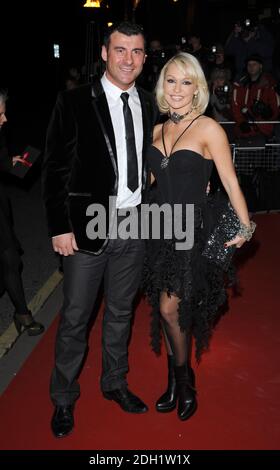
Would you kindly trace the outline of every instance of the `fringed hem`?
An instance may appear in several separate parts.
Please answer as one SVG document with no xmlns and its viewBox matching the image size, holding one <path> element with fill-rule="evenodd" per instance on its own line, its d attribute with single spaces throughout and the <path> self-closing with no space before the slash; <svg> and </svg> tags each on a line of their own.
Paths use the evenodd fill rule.
<svg viewBox="0 0 280 470">
<path fill-rule="evenodd" d="M 175 295 L 180 299 L 179 306 L 179 325 L 183 331 L 192 331 L 195 341 L 195 352 L 197 361 L 199 361 L 203 352 L 208 349 L 214 326 L 225 311 L 220 309 L 227 303 L 227 293 L 226 288 L 229 284 L 234 285 L 236 281 L 236 273 L 232 264 L 226 273 L 217 265 L 211 262 L 201 255 L 203 243 L 202 233 L 199 229 L 196 234 L 197 238 L 196 244 L 191 250 L 183 251 L 176 251 L 174 241 L 168 240 L 154 241 L 150 244 L 144 266 L 143 283 L 143 290 L 152 307 L 151 338 L 152 349 L 159 355 L 161 348 L 161 326 L 159 306 L 160 294 L 164 292 Z"/>
</svg>

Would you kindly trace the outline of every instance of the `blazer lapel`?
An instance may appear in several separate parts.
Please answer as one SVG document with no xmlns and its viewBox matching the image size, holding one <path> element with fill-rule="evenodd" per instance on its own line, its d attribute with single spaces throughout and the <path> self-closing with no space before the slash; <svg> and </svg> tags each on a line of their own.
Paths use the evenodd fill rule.
<svg viewBox="0 0 280 470">
<path fill-rule="evenodd" d="M 142 110 L 143 133 L 143 153 L 142 151 L 143 157 L 143 162 L 145 159 L 146 149 L 147 145 L 150 141 L 151 123 L 151 119 L 149 116 L 148 111 L 150 104 L 148 100 L 146 98 L 144 94 L 141 90 L 137 88 L 141 104 Z"/>
<path fill-rule="evenodd" d="M 96 96 L 94 99 L 99 112 L 103 122 L 109 138 L 112 148 L 116 165 L 117 163 L 117 158 L 116 145 L 113 127 L 109 109 L 105 93 L 102 86 L 100 81 L 97 80 L 93 82 L 94 89 Z"/>
</svg>

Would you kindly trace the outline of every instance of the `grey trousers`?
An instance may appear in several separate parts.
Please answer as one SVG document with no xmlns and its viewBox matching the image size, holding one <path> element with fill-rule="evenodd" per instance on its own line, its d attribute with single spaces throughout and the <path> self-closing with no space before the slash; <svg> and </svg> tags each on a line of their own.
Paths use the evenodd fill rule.
<svg viewBox="0 0 280 470">
<path fill-rule="evenodd" d="M 117 240 L 110 240 L 104 252 L 98 256 L 94 256 L 78 252 L 74 256 L 64 257 L 64 302 L 61 314 L 61 318 L 57 333 L 55 353 L 55 365 L 51 377 L 50 392 L 52 400 L 55 405 L 65 406 L 71 404 L 79 397 L 80 387 L 77 378 L 81 370 L 87 346 L 88 325 L 102 279 L 104 279 L 105 310 L 103 320 L 102 343 L 102 365 L 101 390 L 106 391 L 120 388 L 126 384 L 126 374 L 128 370 L 128 344 L 131 323 L 133 302 L 138 289 L 141 278 L 144 253 L 144 242 L 140 240 Z"/>
</svg>

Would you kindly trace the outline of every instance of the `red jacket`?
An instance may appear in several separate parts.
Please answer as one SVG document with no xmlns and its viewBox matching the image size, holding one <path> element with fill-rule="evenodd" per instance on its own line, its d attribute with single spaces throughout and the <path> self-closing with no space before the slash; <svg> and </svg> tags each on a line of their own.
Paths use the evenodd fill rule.
<svg viewBox="0 0 280 470">
<path fill-rule="evenodd" d="M 238 137 L 246 137 L 263 134 L 268 137 L 272 135 L 273 131 L 273 124 L 251 124 L 250 128 L 242 123 L 246 123 L 248 121 L 270 121 L 277 120 L 279 112 L 278 107 L 277 95 L 274 89 L 276 83 L 274 79 L 268 74 L 263 73 L 256 82 L 249 82 L 244 76 L 244 80 L 241 79 L 239 83 L 234 83 L 232 106 L 233 117 L 236 122 L 235 132 Z M 259 111 L 260 106 L 258 104 L 262 106 L 262 102 L 268 111 L 268 115 Z"/>
</svg>

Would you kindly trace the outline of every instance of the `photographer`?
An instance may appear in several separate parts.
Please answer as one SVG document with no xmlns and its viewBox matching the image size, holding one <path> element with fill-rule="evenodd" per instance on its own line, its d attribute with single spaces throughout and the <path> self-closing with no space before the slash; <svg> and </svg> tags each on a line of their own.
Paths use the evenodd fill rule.
<svg viewBox="0 0 280 470">
<path fill-rule="evenodd" d="M 228 69 L 216 68 L 212 70 L 211 77 L 209 83 L 210 98 L 209 101 L 209 113 L 217 122 L 230 121 L 233 119 L 231 108 L 232 94 L 232 85 L 230 81 L 230 70 Z M 227 134 L 230 141 L 232 140 L 231 126 L 225 125 L 224 128 Z"/>
<path fill-rule="evenodd" d="M 164 49 L 159 39 L 154 39 L 150 41 L 150 42 L 147 54 L 147 57 L 143 74 L 138 80 L 138 83 L 146 89 L 152 91 L 154 90 L 159 74 L 166 61 L 168 60 L 167 53 Z"/>
<path fill-rule="evenodd" d="M 188 47 L 184 48 L 185 51 L 189 53 L 196 57 L 202 67 L 204 72 L 206 76 L 209 76 L 208 63 L 208 57 L 209 53 L 206 47 L 203 46 L 201 42 L 201 38 L 199 33 L 191 33 L 188 39 Z"/>
<path fill-rule="evenodd" d="M 272 61 L 274 46 L 274 41 L 270 33 L 263 25 L 259 24 L 251 18 L 248 18 L 244 20 L 236 22 L 233 30 L 226 41 L 225 50 L 226 55 L 232 56 L 235 63 L 235 80 L 239 80 L 244 73 L 244 69 L 246 65 L 246 61 L 251 55 L 256 54 L 262 57 L 263 65 L 263 70 L 266 72 L 272 72 Z"/>
<path fill-rule="evenodd" d="M 222 69 L 222 70 L 226 69 L 227 79 L 231 80 L 234 75 L 234 68 L 232 60 L 230 60 L 230 58 L 225 56 L 224 48 L 223 45 L 218 43 L 219 44 L 216 44 L 211 47 L 211 51 L 208 56 L 208 65 L 209 79 L 212 80 L 212 75 L 216 69 Z"/>
<path fill-rule="evenodd" d="M 259 124 L 254 121 L 272 121 L 278 118 L 278 112 L 277 95 L 274 88 L 276 83 L 272 76 L 263 72 L 262 58 L 255 54 L 247 58 L 247 72 L 245 76 L 240 79 L 239 83 L 234 84 L 232 107 L 233 115 L 236 122 L 235 133 L 238 138 L 264 137 L 266 140 L 272 137 L 274 128 L 273 124 Z"/>
</svg>

